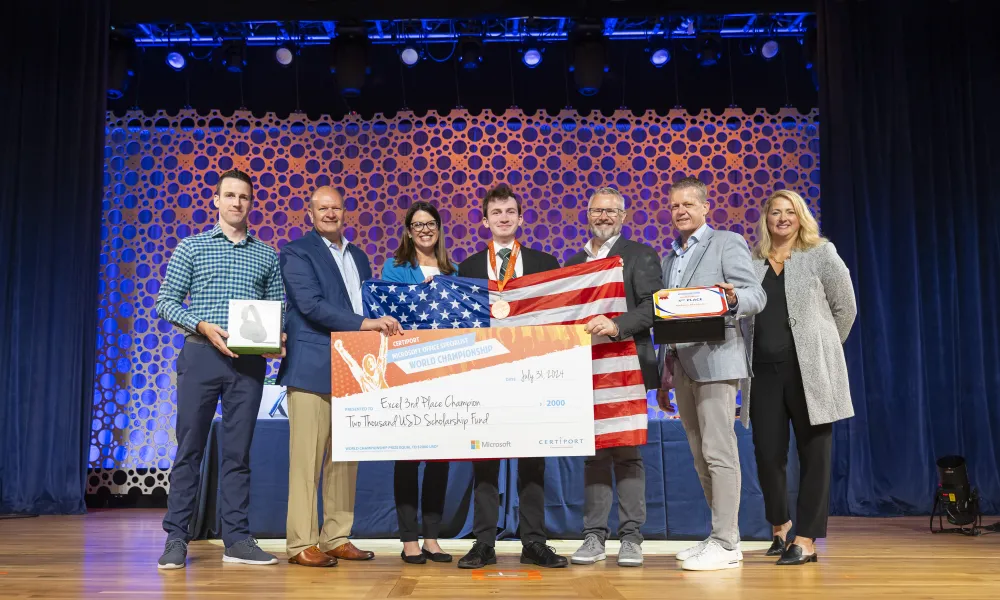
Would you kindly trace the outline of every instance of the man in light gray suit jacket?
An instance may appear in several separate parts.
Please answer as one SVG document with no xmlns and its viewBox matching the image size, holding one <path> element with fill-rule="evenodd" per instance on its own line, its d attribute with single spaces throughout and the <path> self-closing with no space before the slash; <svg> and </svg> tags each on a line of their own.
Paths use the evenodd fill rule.
<svg viewBox="0 0 1000 600">
<path fill-rule="evenodd" d="M 761 312 L 766 302 L 766 295 L 755 275 L 749 248 L 742 236 L 731 232 L 714 230 L 705 223 L 709 208 L 706 185 L 690 176 L 678 181 L 671 187 L 669 203 L 674 227 L 680 231 L 680 239 L 674 241 L 672 250 L 662 262 L 664 284 L 669 288 L 719 286 L 725 290 L 730 313 L 726 319 L 725 340 L 717 342 L 683 343 L 660 346 L 660 354 L 663 371 L 658 400 L 665 407 L 669 388 L 674 388 L 677 407 L 687 436 L 704 493 L 712 512 L 712 533 L 708 539 L 677 554 L 685 570 L 714 570 L 740 567 L 742 556 L 739 547 L 738 515 L 741 486 L 741 474 L 734 424 L 738 383 L 751 375 L 742 320 Z"/>
</svg>

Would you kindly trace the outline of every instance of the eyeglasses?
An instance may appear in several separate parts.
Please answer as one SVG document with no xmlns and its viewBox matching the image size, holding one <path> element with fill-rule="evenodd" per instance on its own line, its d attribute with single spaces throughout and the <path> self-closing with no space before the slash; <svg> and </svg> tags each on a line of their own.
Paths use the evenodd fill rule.
<svg viewBox="0 0 1000 600">
<path fill-rule="evenodd" d="M 438 227 L 438 223 L 435 221 L 429 221 L 427 222 L 411 222 L 410 229 L 417 232 L 427 230 L 425 231 L 432 232 L 437 231 Z"/>
<path fill-rule="evenodd" d="M 622 209 L 612 208 L 592 208 L 588 210 L 590 217 L 598 218 L 605 214 L 612 217 L 615 217 L 624 212 Z"/>
</svg>

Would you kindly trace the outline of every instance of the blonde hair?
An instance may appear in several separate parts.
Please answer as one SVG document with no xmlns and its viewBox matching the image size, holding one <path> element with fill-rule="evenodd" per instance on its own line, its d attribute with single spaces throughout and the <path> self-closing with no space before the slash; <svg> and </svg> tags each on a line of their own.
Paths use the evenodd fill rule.
<svg viewBox="0 0 1000 600">
<path fill-rule="evenodd" d="M 753 252 L 754 257 L 760 259 L 768 259 L 773 248 L 771 236 L 767 226 L 767 216 L 773 206 L 774 202 L 780 199 L 785 199 L 791 203 L 800 225 L 796 240 L 793 245 L 793 250 L 804 250 L 816 247 L 827 240 L 820 233 L 818 224 L 803 198 L 797 193 L 791 190 L 784 189 L 773 192 L 764 203 L 761 209 L 757 229 L 758 240 L 754 247 Z"/>
</svg>

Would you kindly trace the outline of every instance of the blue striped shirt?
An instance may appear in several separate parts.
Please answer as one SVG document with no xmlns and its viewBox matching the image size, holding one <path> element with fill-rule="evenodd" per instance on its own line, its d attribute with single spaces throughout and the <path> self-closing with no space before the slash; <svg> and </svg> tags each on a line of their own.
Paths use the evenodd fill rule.
<svg viewBox="0 0 1000 600">
<path fill-rule="evenodd" d="M 190 332 L 196 332 L 198 323 L 204 321 L 226 329 L 228 325 L 228 300 L 233 299 L 257 299 L 283 301 L 283 289 L 277 253 L 272 247 L 249 234 L 238 243 L 233 243 L 225 235 L 217 223 L 210 231 L 190 236 L 181 241 L 172 254 L 155 305 L 156 312 L 162 318 Z M 188 308 L 182 304 L 189 294 L 191 300 Z"/>
<path fill-rule="evenodd" d="M 364 310 L 362 302 L 361 281 L 358 269 L 353 257 L 347 250 L 350 242 L 342 236 L 340 246 L 323 237 L 337 265 L 347 289 L 354 313 L 360 316 L 364 316 Z"/>
</svg>

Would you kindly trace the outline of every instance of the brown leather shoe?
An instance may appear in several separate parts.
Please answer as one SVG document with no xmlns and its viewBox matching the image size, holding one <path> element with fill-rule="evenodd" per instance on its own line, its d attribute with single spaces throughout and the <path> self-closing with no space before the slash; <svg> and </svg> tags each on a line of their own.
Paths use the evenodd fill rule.
<svg viewBox="0 0 1000 600">
<path fill-rule="evenodd" d="M 360 561 L 371 560 L 374 556 L 374 552 L 361 550 L 354 546 L 350 541 L 344 544 L 326 552 L 327 556 L 345 560 Z"/>
<path fill-rule="evenodd" d="M 288 559 L 288 563 L 311 567 L 336 567 L 338 562 L 335 556 L 324 553 L 316 546 L 311 546 L 294 556 Z"/>
</svg>

